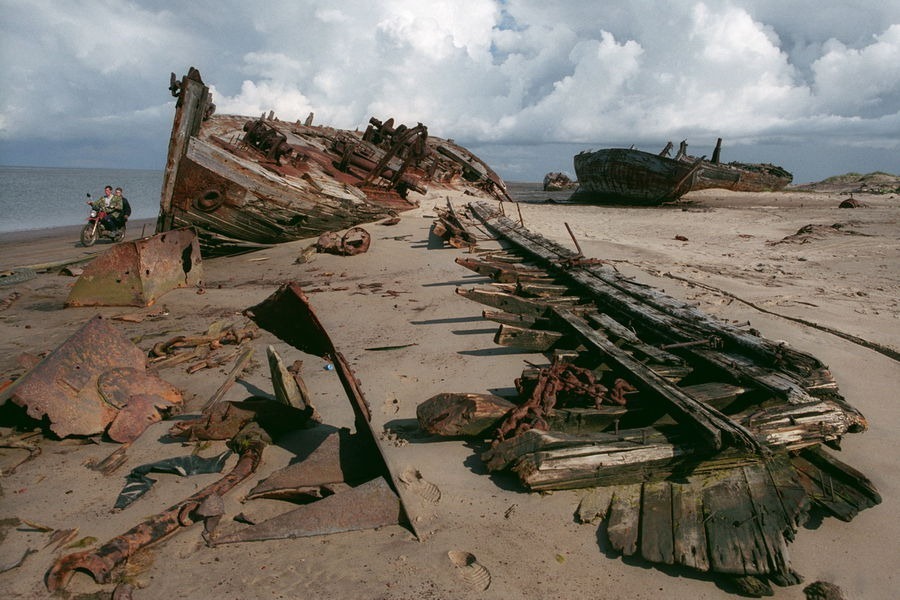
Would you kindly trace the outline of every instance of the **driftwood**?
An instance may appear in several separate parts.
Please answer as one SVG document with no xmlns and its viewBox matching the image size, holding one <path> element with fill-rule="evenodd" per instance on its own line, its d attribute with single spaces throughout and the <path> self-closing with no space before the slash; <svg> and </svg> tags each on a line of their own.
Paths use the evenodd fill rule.
<svg viewBox="0 0 900 600">
<path fill-rule="evenodd" d="M 444 393 L 433 396 L 417 406 L 417 417 L 420 427 L 429 433 L 444 436 L 480 436 L 493 428 L 515 405 L 507 400 L 495 395 L 466 393 Z"/>
</svg>

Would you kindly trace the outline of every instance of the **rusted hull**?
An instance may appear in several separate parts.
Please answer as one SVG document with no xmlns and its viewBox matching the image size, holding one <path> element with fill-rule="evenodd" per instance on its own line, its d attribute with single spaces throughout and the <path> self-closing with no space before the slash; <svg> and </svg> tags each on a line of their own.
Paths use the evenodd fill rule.
<svg viewBox="0 0 900 600">
<path fill-rule="evenodd" d="M 615 148 L 580 153 L 574 157 L 574 166 L 579 184 L 579 190 L 573 195 L 573 199 L 584 201 L 619 202 L 642 204 L 657 204 L 676 200 L 690 191 L 714 188 L 728 189 L 736 191 L 764 191 L 781 189 L 791 182 L 792 175 L 780 167 L 765 164 L 715 163 L 690 157 L 674 159 L 637 150 Z"/>
<path fill-rule="evenodd" d="M 193 68 L 179 83 L 173 79 L 172 90 L 178 99 L 163 186 L 157 232 L 190 225 L 197 229 L 204 255 L 208 255 L 303 239 L 369 222 L 415 207 L 426 192 L 454 189 L 487 199 L 509 199 L 503 182 L 484 162 L 451 141 L 430 137 L 422 124 L 412 128 L 372 119 L 366 133 L 281 121 L 271 115 L 262 118 L 212 114 L 214 107 L 209 91 Z"/>
</svg>

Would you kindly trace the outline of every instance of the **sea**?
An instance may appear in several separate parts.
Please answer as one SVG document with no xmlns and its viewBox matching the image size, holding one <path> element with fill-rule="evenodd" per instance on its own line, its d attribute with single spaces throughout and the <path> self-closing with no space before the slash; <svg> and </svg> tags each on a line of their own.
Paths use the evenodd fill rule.
<svg viewBox="0 0 900 600">
<path fill-rule="evenodd" d="M 86 221 L 89 209 L 85 203 L 88 192 L 95 199 L 101 196 L 106 185 L 123 188 L 124 194 L 132 208 L 132 219 L 157 218 L 163 179 L 163 170 L 105 169 L 0 166 L 0 234 L 80 224 Z"/>
<path fill-rule="evenodd" d="M 132 219 L 155 219 L 158 215 L 163 176 L 163 170 L 103 169 L 0 166 L 0 234 L 75 225 L 85 222 L 89 209 L 85 203 L 88 192 L 95 199 L 101 196 L 106 185 L 121 187 L 132 208 Z M 565 202 L 572 192 L 544 192 L 541 183 L 507 182 L 511 197 L 522 202 Z"/>
</svg>

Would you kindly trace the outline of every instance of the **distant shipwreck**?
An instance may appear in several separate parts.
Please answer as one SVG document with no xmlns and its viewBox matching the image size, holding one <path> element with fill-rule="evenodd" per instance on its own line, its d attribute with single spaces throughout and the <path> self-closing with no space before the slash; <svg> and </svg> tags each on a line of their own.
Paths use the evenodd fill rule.
<svg viewBox="0 0 900 600">
<path fill-rule="evenodd" d="M 372 118 L 365 133 L 313 125 L 311 113 L 304 123 L 279 121 L 272 113 L 258 117 L 216 115 L 211 95 L 198 70 L 192 68 L 179 82 L 173 72 L 169 89 L 177 99 L 156 233 L 191 226 L 197 230 L 203 255 L 222 254 L 316 236 L 395 214 L 419 206 L 409 193 L 426 194 L 429 190 L 456 189 L 482 199 L 510 200 L 504 183 L 484 162 L 451 140 L 432 137 L 422 123 L 410 127 Z"/>
<path fill-rule="evenodd" d="M 792 181 L 793 175 L 781 167 L 770 164 L 723 163 L 719 161 L 722 140 L 719 138 L 711 160 L 688 156 L 686 142 L 682 141 L 674 159 L 668 156 L 673 146 L 670 141 L 658 155 L 634 149 L 614 148 L 581 152 L 574 157 L 574 165 L 580 189 L 573 195 L 573 200 L 646 204 L 657 204 L 676 200 L 690 191 L 715 188 L 754 192 L 781 190 Z"/>
</svg>

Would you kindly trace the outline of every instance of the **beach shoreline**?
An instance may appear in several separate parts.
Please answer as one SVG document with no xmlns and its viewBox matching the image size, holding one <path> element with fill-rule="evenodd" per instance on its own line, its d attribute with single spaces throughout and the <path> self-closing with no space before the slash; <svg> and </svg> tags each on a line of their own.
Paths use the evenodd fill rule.
<svg viewBox="0 0 900 600">
<path fill-rule="evenodd" d="M 43 271 L 27 282 L 0 288 L 0 297 L 19 295 L 0 315 L 0 378 L 22 374 L 23 356 L 50 352 L 87 320 L 99 313 L 143 350 L 176 335 L 201 336 L 217 322 L 241 322 L 241 311 L 266 299 L 285 282 L 298 281 L 338 351 L 345 355 L 364 393 L 392 472 L 415 472 L 440 492 L 417 505 L 422 541 L 401 525 L 324 536 L 207 547 L 198 523 L 145 552 L 129 567 L 136 598 L 185 596 L 200 599 L 313 596 L 325 598 L 424 599 L 629 598 L 737 598 L 707 574 L 624 560 L 605 545 L 600 524 L 578 524 L 573 515 L 580 501 L 592 492 L 606 498 L 607 490 L 573 490 L 542 494 L 524 492 L 512 476 L 485 474 L 476 443 L 424 435 L 416 426 L 416 406 L 431 396 L 444 392 L 507 393 L 527 365 L 547 362 L 541 354 L 509 351 L 492 343 L 496 325 L 480 318 L 483 307 L 454 293 L 454 289 L 490 282 L 453 262 L 467 252 L 436 242 L 429 230 L 442 195 L 405 214 L 397 225 L 365 224 L 373 243 L 367 253 L 346 257 L 318 253 L 310 263 L 297 262 L 312 238 L 246 254 L 203 261 L 203 285 L 168 292 L 151 307 L 63 307 L 74 278 Z M 895 440 L 900 418 L 895 399 L 900 372 L 897 361 L 848 341 L 779 316 L 808 320 L 900 350 L 900 246 L 896 237 L 900 200 L 892 196 L 858 196 L 865 208 L 838 209 L 842 195 L 791 192 L 744 194 L 713 190 L 691 194 L 675 206 L 646 208 L 520 203 L 517 211 L 526 226 L 567 247 L 574 247 L 569 228 L 586 256 L 602 259 L 624 274 L 730 322 L 749 322 L 765 336 L 807 351 L 828 364 L 845 398 L 869 419 L 869 432 L 846 436 L 839 457 L 872 479 L 884 502 L 845 523 L 832 518 L 801 528 L 789 549 L 793 567 L 806 583 L 773 589 L 776 600 L 802 600 L 804 585 L 820 579 L 841 586 L 847 598 L 889 599 L 897 586 L 900 487 Z M 56 556 L 73 551 L 47 545 L 48 534 L 21 525 L 25 520 L 59 530 L 78 528 L 75 541 L 88 535 L 102 543 L 221 477 L 217 474 L 180 477 L 163 473 L 147 496 L 123 511 L 110 510 L 129 470 L 140 464 L 191 453 L 195 446 L 163 441 L 171 423 L 154 423 L 128 450 L 126 464 L 108 478 L 83 464 L 109 456 L 119 445 L 105 441 L 85 445 L 50 438 L 41 442 L 42 453 L 2 479 L 3 565 L 33 548 L 21 566 L 0 574 L 0 585 L 11 598 L 48 597 L 42 578 Z M 237 400 L 272 388 L 264 350 L 275 346 L 287 364 L 303 359 L 303 375 L 326 425 L 353 428 L 353 417 L 335 374 L 321 357 L 306 355 L 264 332 L 254 343 L 256 357 L 224 399 Z M 0 236 L 0 270 L 83 257 L 110 247 L 104 242 L 86 250 L 78 244 L 79 225 Z M 259 472 L 224 497 L 223 528 L 236 529 L 235 515 L 258 519 L 284 510 L 282 500 L 244 500 L 256 482 L 295 459 L 290 443 L 267 447 Z M 189 373 L 182 365 L 159 373 L 184 393 L 186 413 L 193 414 L 219 389 L 233 363 Z M 487 590 L 475 589 L 447 556 L 452 551 L 471 553 L 491 574 Z M 113 589 L 78 572 L 66 590 L 73 594 Z M 138 237 L 146 219 L 129 225 L 129 240 Z M 208 457 L 224 449 L 217 441 L 201 451 Z M 448 198 L 461 210 L 470 199 L 461 195 Z M 21 457 L 21 450 L 7 450 L 4 461 Z M 118 317 L 160 314 L 137 322 Z"/>
</svg>

